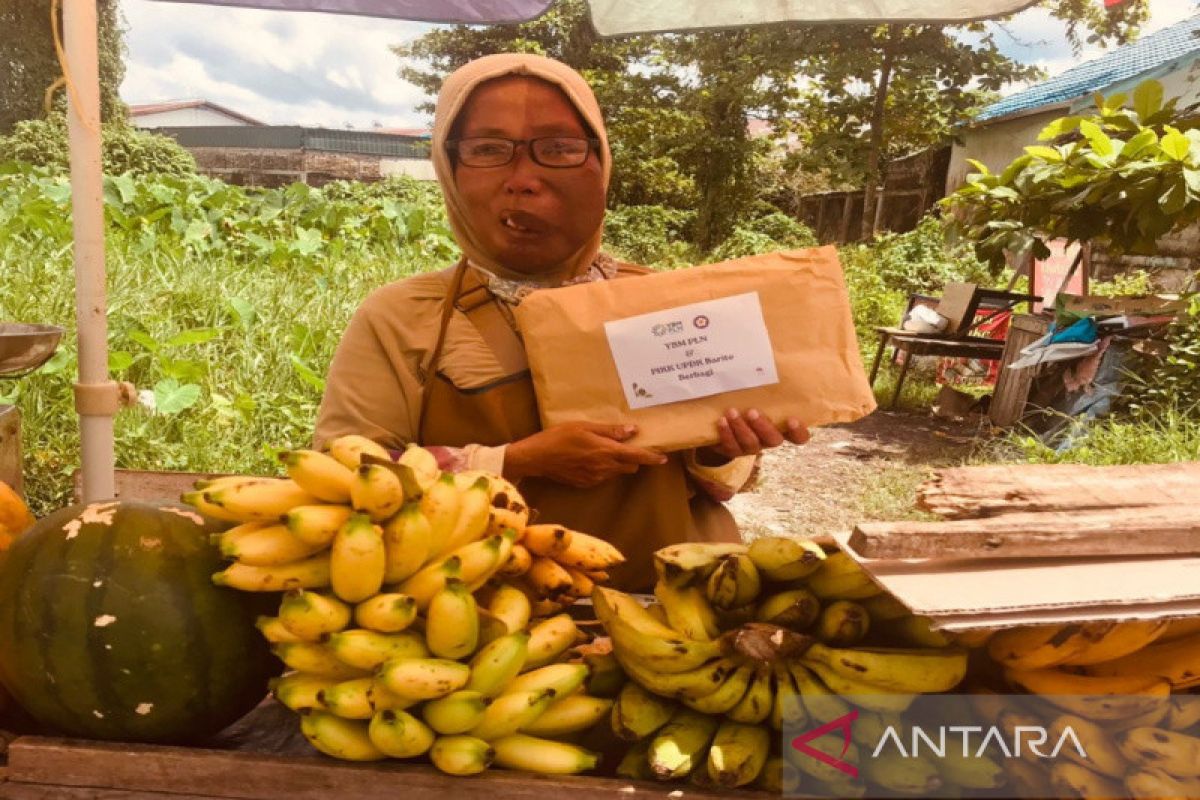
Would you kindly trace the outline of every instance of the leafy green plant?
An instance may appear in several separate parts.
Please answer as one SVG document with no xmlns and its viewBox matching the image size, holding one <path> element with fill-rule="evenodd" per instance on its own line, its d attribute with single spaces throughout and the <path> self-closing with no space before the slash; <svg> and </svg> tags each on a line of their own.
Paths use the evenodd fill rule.
<svg viewBox="0 0 1200 800">
<path fill-rule="evenodd" d="M 1179 97 L 1163 101 L 1163 84 L 1149 79 L 1133 91 L 1132 108 L 1125 107 L 1131 98 L 1125 93 L 1095 97 L 1096 112 L 1090 116 L 1065 116 L 1050 123 L 1039 133 L 1040 144 L 1030 146 L 998 175 L 979 162 L 971 162 L 979 173 L 970 175 L 966 184 L 943 201 L 957 232 L 974 243 L 977 253 L 997 270 L 1005 264 L 1005 251 L 1048 257 L 1047 239 L 1100 242 L 1113 252 L 1154 253 L 1159 237 L 1200 218 L 1200 119 L 1194 106 L 1178 109 Z"/>
<path fill-rule="evenodd" d="M 171 138 L 139 129 L 121 119 L 102 125 L 102 157 L 106 173 L 117 174 L 128 172 L 179 175 L 195 174 L 196 166 L 193 156 Z M 19 161 L 64 172 L 69 166 L 66 119 L 60 112 L 46 118 L 18 122 L 9 136 L 0 136 L 0 161 Z"/>
<path fill-rule="evenodd" d="M 436 189 L 405 180 L 375 184 L 330 184 L 318 190 L 302 185 L 273 190 L 244 189 L 201 177 L 126 173 L 105 177 L 110 366 L 114 378 L 135 383 L 141 403 L 115 418 L 117 466 L 132 469 L 275 473 L 276 467 L 264 445 L 305 446 L 309 440 L 329 361 L 350 316 L 370 290 L 415 272 L 443 268 L 457 257 Z M 71 388 L 77 366 L 69 195 L 66 177 L 52 168 L 0 163 L 0 320 L 56 323 L 67 329 L 59 352 L 37 372 L 19 381 L 0 382 L 2 402 L 18 404 L 23 414 L 26 486 L 36 511 L 43 513 L 68 502 L 80 450 Z"/>
<path fill-rule="evenodd" d="M 644 265 L 668 264 L 674 266 L 687 262 L 691 256 L 692 263 L 700 263 L 693 249 L 684 242 L 684 232 L 694 221 L 695 213 L 656 205 L 639 205 L 635 206 L 620 206 L 608 212 L 605 219 L 604 247 L 618 257 Z"/>
<path fill-rule="evenodd" d="M 1192 415 L 1200 417 L 1200 296 L 1193 296 L 1187 313 L 1169 327 L 1164 336 L 1167 350 L 1165 354 L 1150 358 L 1148 366 L 1130 386 L 1130 405 L 1135 409 L 1158 413 L 1164 408 L 1189 410 Z"/>
</svg>

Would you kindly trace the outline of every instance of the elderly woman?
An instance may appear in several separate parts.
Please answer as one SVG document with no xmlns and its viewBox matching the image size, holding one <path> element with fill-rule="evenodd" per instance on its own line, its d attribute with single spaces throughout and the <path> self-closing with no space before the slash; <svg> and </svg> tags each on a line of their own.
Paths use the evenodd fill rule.
<svg viewBox="0 0 1200 800">
<path fill-rule="evenodd" d="M 453 268 L 392 283 L 373 293 L 356 313 L 332 362 L 316 428 L 317 445 L 346 433 L 361 433 L 395 450 L 412 441 L 434 450 L 445 470 L 486 469 L 516 481 L 541 522 L 555 522 L 605 537 L 626 553 L 627 561 L 613 581 L 632 590 L 648 587 L 654 579 L 650 554 L 661 546 L 684 541 L 738 541 L 737 525 L 722 504 L 747 482 L 757 453 L 787 441 L 802 443 L 809 433 L 794 419 L 781 432 L 753 409 L 732 410 L 715 422 L 718 444 L 705 450 L 665 454 L 627 444 L 635 428 L 578 422 L 542 429 L 521 337 L 511 311 L 530 291 L 580 282 L 633 278 L 648 271 L 599 253 L 611 161 L 603 120 L 592 92 L 580 75 L 559 62 L 532 55 L 493 55 L 469 63 L 448 77 L 437 100 L 432 157 L 462 258 Z"/>
</svg>

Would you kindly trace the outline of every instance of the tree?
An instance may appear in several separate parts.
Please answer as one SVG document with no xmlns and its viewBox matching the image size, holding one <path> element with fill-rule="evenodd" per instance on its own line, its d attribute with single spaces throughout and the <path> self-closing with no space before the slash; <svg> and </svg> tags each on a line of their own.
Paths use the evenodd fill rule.
<svg viewBox="0 0 1200 800">
<path fill-rule="evenodd" d="M 810 38 L 810 52 L 802 68 L 811 81 L 792 123 L 806 144 L 805 153 L 797 159 L 799 167 L 824 171 L 831 184 L 849 187 L 864 186 L 863 238 L 875 232 L 875 195 L 888 160 L 947 141 L 953 131 L 1010 82 L 1038 77 L 1038 70 L 1016 63 L 999 51 L 993 27 L 974 23 L 960 26 L 898 25 L 830 28 Z M 1084 32 L 1087 42 L 1126 43 L 1149 14 L 1147 0 L 1134 0 L 1109 11 L 1087 0 L 1055 0 L 1047 6 L 1053 15 L 1066 23 L 1069 42 L 1078 52 Z"/>
<path fill-rule="evenodd" d="M 1046 242 L 1053 239 L 1099 243 L 1114 253 L 1155 254 L 1160 237 L 1200 220 L 1200 107 L 1178 108 L 1179 97 L 1163 100 L 1163 84 L 1153 80 L 1138 85 L 1131 98 L 1123 93 L 1095 97 L 1096 111 L 1089 116 L 1069 115 L 1050 122 L 1025 152 L 998 174 L 991 173 L 983 163 L 972 162 L 978 173 L 969 176 L 968 183 L 944 200 L 952 230 L 973 243 L 977 254 L 997 270 L 1005 264 L 1005 252 L 1045 258 L 1050 254 Z"/>
<path fill-rule="evenodd" d="M 563 0 L 541 19 L 520 26 L 462 27 L 434 31 L 394 50 L 405 62 L 399 74 L 434 95 L 447 73 L 476 57 L 497 52 L 537 52 L 563 61 L 585 73 L 607 114 L 614 154 L 613 204 L 660 204 L 697 211 L 691 239 L 706 250 L 723 240 L 741 217 L 754 215 L 767 191 L 762 179 L 766 157 L 790 135 L 806 143 L 806 152 L 794 158 L 800 166 L 825 171 L 842 184 L 875 186 L 888 158 L 948 140 L 953 129 L 1009 81 L 1031 77 L 1035 72 L 1004 57 L 981 24 L 952 27 L 931 25 L 839 26 L 777 25 L 735 30 L 600 40 L 592 30 L 583 0 Z M 1111 12 L 1098 12 L 1089 0 L 1055 0 L 1051 11 L 1067 22 L 1074 43 L 1082 31 L 1092 31 L 1090 40 L 1126 40 L 1145 16 L 1146 0 L 1133 0 Z M 746 120 L 752 116 L 771 121 L 775 131 L 766 139 L 751 139 Z"/>
<path fill-rule="evenodd" d="M 433 31 L 408 44 L 392 48 L 406 62 L 399 74 L 434 95 L 446 74 L 474 58 L 497 52 L 533 52 L 555 58 L 581 71 L 590 82 L 607 117 L 615 164 L 610 201 L 613 205 L 657 204 L 698 210 L 692 238 L 705 249 L 719 243 L 733 228 L 738 217 L 749 213 L 760 191 L 756 163 L 767 143 L 752 141 L 746 131 L 747 113 L 792 95 L 791 82 L 799 39 L 789 27 L 671 36 L 642 36 L 613 40 L 599 39 L 591 26 L 582 0 L 564 0 L 537 21 L 516 26 L 462 27 Z"/>
<path fill-rule="evenodd" d="M 9 132 L 18 121 L 45 117 L 47 89 L 58 81 L 62 73 L 55 50 L 50 14 L 51 0 L 0 0 L 0 90 L 0 134 Z M 98 0 L 99 50 L 102 118 L 106 121 L 124 120 L 125 109 L 119 98 L 119 88 L 124 76 L 124 48 L 120 23 L 119 0 Z"/>
</svg>

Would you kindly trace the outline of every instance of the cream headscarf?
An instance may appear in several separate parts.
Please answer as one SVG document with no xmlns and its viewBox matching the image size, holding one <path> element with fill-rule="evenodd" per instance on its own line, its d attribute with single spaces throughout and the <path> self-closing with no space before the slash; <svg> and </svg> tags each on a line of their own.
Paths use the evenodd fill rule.
<svg viewBox="0 0 1200 800">
<path fill-rule="evenodd" d="M 510 75 L 525 75 L 540 78 L 560 88 L 599 139 L 603 186 L 607 192 L 611 170 L 611 158 L 602 114 L 592 91 L 581 75 L 565 64 L 545 57 L 528 54 L 497 54 L 483 57 L 467 63 L 447 77 L 438 96 L 432 139 L 432 160 L 444 197 L 450 224 L 459 245 L 470 262 L 495 274 L 510 278 L 513 274 L 485 251 L 471 228 L 454 180 L 453 165 L 444 147 L 456 119 L 473 90 L 486 81 Z M 599 252 L 602 233 L 602 224 L 563 267 L 562 274 L 574 276 L 586 271 Z"/>
</svg>

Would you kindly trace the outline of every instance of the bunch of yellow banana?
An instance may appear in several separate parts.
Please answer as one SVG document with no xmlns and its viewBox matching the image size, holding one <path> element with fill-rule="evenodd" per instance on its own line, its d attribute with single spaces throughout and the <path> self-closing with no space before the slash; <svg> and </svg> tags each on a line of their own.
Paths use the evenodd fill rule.
<svg viewBox="0 0 1200 800">
<path fill-rule="evenodd" d="M 857 729 L 883 731 L 885 717 L 905 711 L 919 693 L 950 691 L 966 674 L 966 650 L 949 646 L 914 648 L 882 647 L 870 639 L 875 617 L 864 604 L 882 592 L 845 553 L 826 553 L 817 543 L 771 536 L 746 545 L 689 543 L 663 548 L 654 557 L 658 576 L 653 603 L 647 607 L 630 595 L 599 586 L 592 594 L 593 608 L 612 642 L 612 655 L 630 679 L 618 693 L 610 718 L 614 734 L 635 744 L 617 771 L 627 777 L 666 780 L 687 778 L 698 785 L 721 787 L 795 785 L 797 767 L 772 749 L 786 720 L 831 721 L 859 706 Z M 898 791 L 928 792 L 942 785 L 935 767 L 882 763 L 871 780 Z M 854 791 L 828 775 L 815 776 L 849 795 Z"/>
<path fill-rule="evenodd" d="M 450 576 L 432 594 L 422 614 L 414 597 L 403 593 L 378 594 L 352 605 L 331 594 L 295 588 L 284 595 L 277 617 L 259 619 L 259 627 L 290 671 L 272 683 L 273 694 L 280 703 L 301 714 L 301 731 L 317 750 L 342 759 L 426 758 L 442 771 L 457 775 L 475 774 L 492 765 L 544 773 L 570 773 L 594 768 L 599 756 L 567 740 L 610 716 L 613 699 L 591 695 L 586 689 L 593 672 L 587 664 L 564 661 L 581 634 L 566 613 L 530 624 L 527 612 L 513 618 L 521 623 L 510 630 L 509 623 L 479 607 L 466 582 Z M 522 593 L 508 586 L 513 596 L 526 600 Z"/>
<path fill-rule="evenodd" d="M 525 592 L 537 613 L 546 614 L 570 605 L 579 599 L 590 597 L 593 587 L 607 583 L 611 569 L 624 562 L 624 557 L 617 548 L 600 538 L 555 524 L 526 524 L 507 566 L 501 570 L 501 575 Z"/>
<path fill-rule="evenodd" d="M 272 685 L 277 701 L 301 714 L 301 730 L 317 750 L 345 760 L 424 757 L 448 774 L 474 774 L 492 765 L 548 773 L 580 772 L 596 766 L 597 755 L 564 740 L 608 718 L 613 700 L 589 692 L 592 667 L 566 661 L 582 635 L 570 615 L 548 612 L 591 591 L 623 557 L 608 542 L 557 526 L 527 524 L 531 513 L 517 489 L 501 477 L 484 473 L 441 473 L 432 452 L 409 446 L 395 463 L 384 449 L 364 437 L 348 436 L 332 441 L 328 453 L 300 450 L 281 454 L 288 478 L 229 477 L 203 483 L 183 498 L 204 513 L 237 524 L 216 537 L 222 553 L 235 562 L 213 578 L 216 583 L 245 591 L 283 591 L 277 616 L 259 618 L 258 627 L 289 671 Z M 604 671 L 611 686 L 615 662 Z"/>
</svg>

